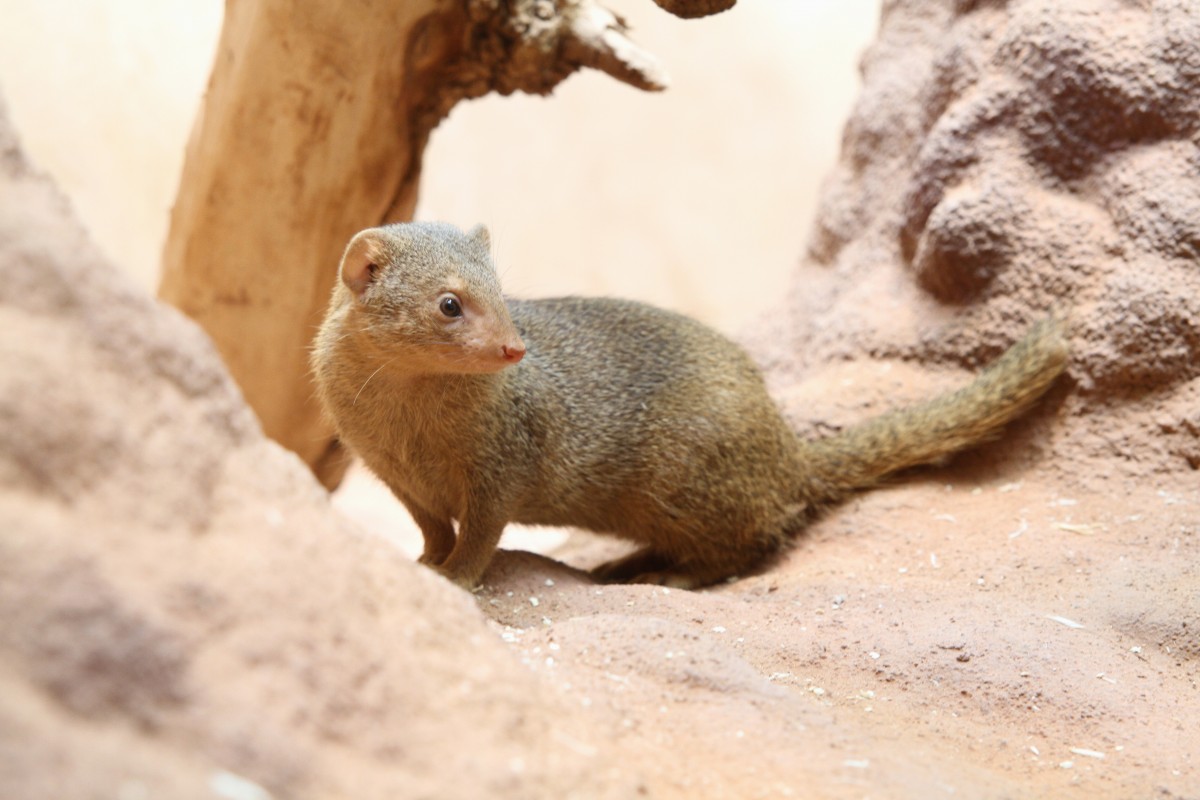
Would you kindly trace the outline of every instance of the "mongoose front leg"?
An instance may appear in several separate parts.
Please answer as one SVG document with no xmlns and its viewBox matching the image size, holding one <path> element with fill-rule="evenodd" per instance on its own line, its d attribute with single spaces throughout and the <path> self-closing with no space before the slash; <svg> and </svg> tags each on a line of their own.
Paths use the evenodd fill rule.
<svg viewBox="0 0 1200 800">
<path fill-rule="evenodd" d="M 475 587 L 486 570 L 496 549 L 505 525 L 505 519 L 492 513 L 474 510 L 479 504 L 473 503 L 459 525 L 459 534 L 450 555 L 436 568 L 445 576 L 460 586 L 469 590 Z"/>
<path fill-rule="evenodd" d="M 424 550 L 418 561 L 429 566 L 438 566 L 445 562 L 451 553 L 456 543 L 455 533 L 450 520 L 444 517 L 439 517 L 414 504 L 405 503 L 407 508 L 420 529 L 424 539 Z"/>
</svg>

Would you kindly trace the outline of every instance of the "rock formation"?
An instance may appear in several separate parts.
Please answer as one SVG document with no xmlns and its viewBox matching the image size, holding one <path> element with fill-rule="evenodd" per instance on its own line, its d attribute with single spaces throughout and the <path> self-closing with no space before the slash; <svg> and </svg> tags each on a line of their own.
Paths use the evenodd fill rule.
<svg viewBox="0 0 1200 800">
<path fill-rule="evenodd" d="M 783 321 L 764 333 L 763 357 L 778 368 L 781 385 L 828 363 L 862 358 L 976 366 L 996 354 L 1035 318 L 1050 311 L 1069 314 L 1075 329 L 1072 393 L 1064 401 L 1047 451 L 1070 460 L 1085 457 L 1138 474 L 1200 469 L 1200 101 L 1195 88 L 1200 84 L 1200 10 L 1192 3 L 1045 2 L 887 2 L 879 38 L 863 59 L 864 89 L 845 130 L 842 159 L 829 180 L 808 253 L 792 284 Z"/>
</svg>

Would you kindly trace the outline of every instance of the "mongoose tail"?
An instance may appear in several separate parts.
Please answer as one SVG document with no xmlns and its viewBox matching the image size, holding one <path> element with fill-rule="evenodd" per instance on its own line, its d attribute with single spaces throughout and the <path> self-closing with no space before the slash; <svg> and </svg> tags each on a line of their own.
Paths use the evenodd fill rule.
<svg viewBox="0 0 1200 800">
<path fill-rule="evenodd" d="M 825 439 L 801 444 L 801 457 L 807 469 L 805 493 L 811 503 L 832 503 L 859 489 L 867 488 L 892 472 L 912 466 L 928 463 L 994 437 L 1002 426 L 1022 414 L 1042 396 L 1067 365 L 1069 348 L 1065 334 L 1066 320 L 1055 316 L 1041 321 L 966 387 L 919 404 L 892 411 Z"/>
</svg>

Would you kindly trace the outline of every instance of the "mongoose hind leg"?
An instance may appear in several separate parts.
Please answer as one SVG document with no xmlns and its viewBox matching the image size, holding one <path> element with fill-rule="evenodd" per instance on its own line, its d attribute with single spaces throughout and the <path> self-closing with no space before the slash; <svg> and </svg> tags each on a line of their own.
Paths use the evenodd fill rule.
<svg viewBox="0 0 1200 800">
<path fill-rule="evenodd" d="M 608 583 L 637 583 L 658 585 L 683 589 L 696 589 L 726 581 L 732 577 L 748 574 L 760 566 L 764 556 L 759 553 L 734 552 L 726 553 L 724 558 L 711 560 L 679 559 L 662 553 L 650 545 L 621 558 L 603 564 L 591 570 L 591 575 L 598 580 Z"/>
<path fill-rule="evenodd" d="M 637 580 L 638 576 L 645 574 L 664 571 L 669 567 L 672 559 L 647 545 L 624 556 L 604 563 L 592 569 L 590 575 L 600 582 L 609 583 L 642 582 Z"/>
<path fill-rule="evenodd" d="M 687 590 L 704 588 L 739 576 L 738 571 L 729 565 L 679 565 L 665 569 L 644 572 L 633 577 L 627 582 L 656 585 Z"/>
</svg>

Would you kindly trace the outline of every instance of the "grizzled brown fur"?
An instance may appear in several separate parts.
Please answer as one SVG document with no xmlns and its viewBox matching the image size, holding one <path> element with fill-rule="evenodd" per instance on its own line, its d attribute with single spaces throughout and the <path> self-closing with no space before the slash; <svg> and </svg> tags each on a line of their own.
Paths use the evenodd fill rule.
<svg viewBox="0 0 1200 800">
<path fill-rule="evenodd" d="M 478 583 L 508 522 L 582 527 L 639 542 L 641 549 L 595 571 L 601 579 L 649 581 L 687 587 L 702 586 L 752 569 L 781 548 L 819 508 L 902 468 L 934 460 L 995 435 L 998 428 L 1027 409 L 1064 369 L 1068 351 L 1059 321 L 1044 321 L 966 388 L 917 406 L 890 413 L 817 443 L 798 440 L 771 399 L 756 366 L 739 346 L 695 320 L 643 304 L 615 299 L 571 298 L 525 301 L 502 298 L 483 227 L 466 234 L 444 224 L 398 224 L 364 231 L 353 239 L 312 357 L 319 393 L 341 436 L 386 483 L 412 514 L 426 539 L 422 560 L 465 587 Z"/>
</svg>

